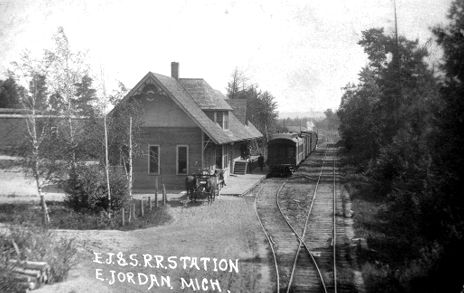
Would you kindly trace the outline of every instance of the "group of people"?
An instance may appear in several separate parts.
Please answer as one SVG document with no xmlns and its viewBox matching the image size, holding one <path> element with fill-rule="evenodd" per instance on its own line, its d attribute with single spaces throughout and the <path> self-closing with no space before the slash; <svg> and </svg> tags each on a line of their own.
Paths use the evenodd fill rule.
<svg viewBox="0 0 464 293">
<path fill-rule="evenodd" d="M 251 146 L 249 145 L 243 144 L 241 147 L 240 152 L 241 150 L 241 158 L 245 160 L 247 160 L 250 158 L 251 154 Z M 263 157 L 262 153 L 259 153 L 257 164 L 262 172 L 265 164 L 264 159 L 264 155 Z M 249 170 L 251 173 L 251 168 Z"/>
<path fill-rule="evenodd" d="M 260 169 L 261 173 L 262 172 L 265 165 L 264 158 L 264 156 L 260 153 L 257 160 L 257 164 Z M 249 173 L 252 173 L 253 166 L 250 163 L 249 168 Z"/>
</svg>

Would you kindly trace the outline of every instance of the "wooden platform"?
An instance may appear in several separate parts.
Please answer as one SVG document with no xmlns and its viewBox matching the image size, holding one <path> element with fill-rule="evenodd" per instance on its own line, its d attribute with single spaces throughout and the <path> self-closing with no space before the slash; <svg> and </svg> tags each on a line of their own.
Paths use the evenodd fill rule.
<svg viewBox="0 0 464 293">
<path fill-rule="evenodd" d="M 257 171 L 259 167 L 254 174 L 236 175 L 234 174 L 230 175 L 226 182 L 227 185 L 222 188 L 220 192 L 220 195 L 238 196 L 242 196 L 249 192 L 251 189 L 261 182 L 265 178 L 267 173 L 267 169 L 264 169 L 263 172 Z"/>
<path fill-rule="evenodd" d="M 231 174 L 226 180 L 227 185 L 222 188 L 219 195 L 236 196 L 242 196 L 247 193 L 264 179 L 268 173 L 267 165 L 261 172 L 259 168 L 254 169 L 252 174 L 248 174 L 242 175 Z M 142 189 L 135 189 L 133 192 L 136 199 L 144 198 L 146 199 L 149 195 L 154 200 L 154 190 Z M 168 200 L 172 199 L 176 199 L 181 197 L 185 195 L 185 190 L 167 190 L 167 196 Z M 158 202 L 161 200 L 161 190 L 159 190 Z"/>
</svg>

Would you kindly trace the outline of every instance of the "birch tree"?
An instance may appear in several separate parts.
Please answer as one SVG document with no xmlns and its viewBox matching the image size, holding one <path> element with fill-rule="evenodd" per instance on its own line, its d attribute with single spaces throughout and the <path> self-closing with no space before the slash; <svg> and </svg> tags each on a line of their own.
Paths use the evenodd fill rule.
<svg viewBox="0 0 464 293">
<path fill-rule="evenodd" d="M 43 222 L 44 226 L 48 225 L 50 220 L 44 192 L 43 191 L 44 186 L 55 182 L 61 175 L 63 169 L 62 162 L 63 157 L 59 145 L 53 140 L 54 134 L 57 128 L 57 120 L 48 115 L 48 90 L 46 84 L 46 78 L 48 71 L 47 63 L 42 60 L 37 61 L 31 58 L 29 54 L 25 52 L 20 62 L 14 64 L 15 68 L 14 73 L 11 73 L 21 86 L 19 91 L 20 103 L 26 114 L 25 120 L 26 128 L 25 138 L 23 143 L 17 150 L 23 159 L 23 166 L 27 174 L 31 174 L 34 180 L 39 197 L 43 216 Z"/>
<path fill-rule="evenodd" d="M 69 42 L 63 28 L 59 27 L 56 34 L 53 36 L 54 42 L 54 49 L 45 51 L 45 56 L 48 68 L 48 74 L 47 85 L 50 91 L 50 101 L 51 109 L 55 113 L 67 116 L 67 125 L 68 130 L 64 138 L 69 154 L 68 162 L 70 163 L 71 171 L 75 169 L 78 160 L 77 155 L 79 127 L 73 117 L 78 116 L 90 116 L 94 113 L 89 106 L 96 99 L 82 99 L 82 95 L 79 94 L 77 90 L 79 85 L 84 88 L 90 83 L 91 85 L 91 80 L 88 75 L 89 71 L 89 67 L 84 63 L 84 55 L 80 52 L 74 53 L 70 48 Z"/>
<path fill-rule="evenodd" d="M 143 123 L 142 119 L 142 105 L 137 97 L 123 98 L 127 91 L 124 85 L 120 84 L 119 91 L 114 92 L 110 97 L 110 100 L 114 102 L 115 106 L 109 115 L 108 123 L 109 129 L 109 149 L 112 155 L 110 160 L 115 164 L 119 164 L 123 166 L 128 183 L 129 197 L 132 198 L 133 170 L 133 158 L 142 156 L 143 153 L 137 141 L 142 133 L 142 127 Z"/>
</svg>

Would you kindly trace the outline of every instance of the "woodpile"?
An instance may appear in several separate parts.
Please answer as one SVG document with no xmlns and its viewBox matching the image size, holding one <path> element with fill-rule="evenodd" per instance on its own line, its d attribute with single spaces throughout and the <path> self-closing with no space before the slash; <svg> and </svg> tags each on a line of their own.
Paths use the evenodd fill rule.
<svg viewBox="0 0 464 293">
<path fill-rule="evenodd" d="M 50 266 L 45 262 L 23 261 L 13 260 L 9 260 L 7 270 L 9 275 L 8 278 L 18 286 L 26 291 L 29 290 L 33 290 L 39 288 L 43 284 L 49 283 L 50 275 Z"/>
</svg>

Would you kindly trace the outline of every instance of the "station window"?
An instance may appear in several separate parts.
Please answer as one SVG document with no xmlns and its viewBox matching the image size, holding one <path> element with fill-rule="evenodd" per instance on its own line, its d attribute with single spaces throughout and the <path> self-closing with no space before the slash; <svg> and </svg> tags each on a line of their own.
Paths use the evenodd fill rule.
<svg viewBox="0 0 464 293">
<path fill-rule="evenodd" d="M 228 168 L 229 166 L 229 150 L 227 145 L 223 145 L 223 156 L 224 160 L 223 164 L 223 168 Z"/>
<path fill-rule="evenodd" d="M 150 175 L 151 174 L 159 174 L 160 172 L 160 146 L 158 145 L 149 145 L 148 167 Z"/>
<path fill-rule="evenodd" d="M 177 152 L 176 159 L 177 157 L 176 167 L 176 171 L 177 175 L 187 175 L 188 173 L 188 146 L 186 145 L 178 145 L 177 148 Z"/>
</svg>

